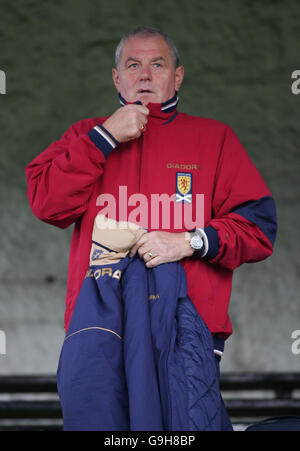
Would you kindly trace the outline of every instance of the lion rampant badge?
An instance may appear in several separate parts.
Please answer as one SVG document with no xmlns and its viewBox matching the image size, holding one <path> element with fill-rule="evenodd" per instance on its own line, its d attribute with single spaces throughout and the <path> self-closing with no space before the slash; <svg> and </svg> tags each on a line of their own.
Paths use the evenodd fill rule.
<svg viewBox="0 0 300 451">
<path fill-rule="evenodd" d="M 177 172 L 176 175 L 176 202 L 184 202 L 191 203 L 192 201 L 192 174 L 190 173 L 185 173 Z"/>
</svg>

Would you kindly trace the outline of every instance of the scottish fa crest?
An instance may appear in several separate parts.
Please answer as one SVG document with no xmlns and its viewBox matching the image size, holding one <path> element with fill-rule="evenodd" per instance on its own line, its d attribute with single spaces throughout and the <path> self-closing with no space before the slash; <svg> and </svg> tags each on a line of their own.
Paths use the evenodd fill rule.
<svg viewBox="0 0 300 451">
<path fill-rule="evenodd" d="M 177 172 L 176 175 L 176 199 L 175 197 L 176 202 L 180 202 L 191 203 L 192 201 L 192 174 L 190 173 Z"/>
</svg>

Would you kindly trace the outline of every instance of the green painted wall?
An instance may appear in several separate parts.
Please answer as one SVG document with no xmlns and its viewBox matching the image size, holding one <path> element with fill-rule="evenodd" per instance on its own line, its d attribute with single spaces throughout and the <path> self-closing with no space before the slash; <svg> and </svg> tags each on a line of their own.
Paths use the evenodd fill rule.
<svg viewBox="0 0 300 451">
<path fill-rule="evenodd" d="M 39 153 L 66 130 L 74 122 L 82 118 L 109 114 L 119 106 L 111 78 L 114 49 L 122 34 L 137 25 L 144 24 L 155 26 L 170 34 L 176 42 L 185 68 L 185 79 L 180 92 L 180 111 L 210 117 L 229 124 L 239 137 L 267 182 L 277 201 L 279 230 L 274 256 L 265 262 L 240 268 L 236 273 L 230 310 L 235 332 L 228 342 L 226 357 L 223 362 L 223 371 L 244 370 L 299 370 L 300 356 L 291 352 L 291 333 L 300 328 L 299 275 L 299 214 L 300 128 L 299 123 L 300 95 L 293 95 L 291 73 L 300 67 L 300 2 L 295 0 L 278 1 L 238 0 L 216 1 L 177 0 L 143 1 L 90 1 L 68 0 L 45 2 L 34 0 L 20 0 L 16 2 L 0 0 L 0 69 L 6 72 L 6 95 L 0 95 L 0 194 L 1 208 L 0 231 L 0 329 L 6 334 L 6 355 L 0 355 L 0 373 L 54 372 L 63 335 L 64 302 L 69 244 L 72 228 L 62 231 L 42 223 L 32 215 L 27 202 L 24 167 Z"/>
</svg>

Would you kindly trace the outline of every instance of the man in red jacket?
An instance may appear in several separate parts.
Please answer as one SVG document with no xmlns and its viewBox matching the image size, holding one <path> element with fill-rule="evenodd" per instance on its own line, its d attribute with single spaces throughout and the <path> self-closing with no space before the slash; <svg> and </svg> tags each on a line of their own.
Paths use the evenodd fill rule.
<svg viewBox="0 0 300 451">
<path fill-rule="evenodd" d="M 178 94 L 184 75 L 184 68 L 179 64 L 177 50 L 170 38 L 159 31 L 148 27 L 139 27 L 122 39 L 116 51 L 116 64 L 112 75 L 122 106 L 108 117 L 82 120 L 71 126 L 58 141 L 54 142 L 27 166 L 28 196 L 32 211 L 41 220 L 62 228 L 75 224 L 70 251 L 65 321 L 67 330 L 78 294 L 89 264 L 89 256 L 94 219 L 100 211 L 113 219 L 135 222 L 149 230 L 131 250 L 131 256 L 138 252 L 148 268 L 167 262 L 180 261 L 185 270 L 188 284 L 188 294 L 216 340 L 225 340 L 232 332 L 228 311 L 234 269 L 245 262 L 261 261 L 272 254 L 276 231 L 276 214 L 274 201 L 265 183 L 236 136 L 229 126 L 213 120 L 177 112 Z"/>
</svg>

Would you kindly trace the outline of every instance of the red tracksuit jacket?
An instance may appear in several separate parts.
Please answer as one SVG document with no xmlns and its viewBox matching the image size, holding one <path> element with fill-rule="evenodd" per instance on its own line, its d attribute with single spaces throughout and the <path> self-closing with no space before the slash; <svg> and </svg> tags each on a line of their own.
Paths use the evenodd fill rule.
<svg viewBox="0 0 300 451">
<path fill-rule="evenodd" d="M 189 296 L 212 333 L 226 338 L 233 332 L 228 313 L 228 308 L 231 292 L 233 270 L 244 262 L 260 261 L 271 255 L 276 234 L 276 213 L 274 201 L 265 183 L 231 128 L 215 120 L 192 116 L 177 111 L 178 99 L 177 95 L 162 104 L 147 104 L 150 111 L 146 130 L 140 138 L 119 145 L 101 125 L 107 118 L 84 119 L 71 126 L 58 141 L 54 142 L 27 166 L 28 197 L 32 211 L 41 220 L 62 228 L 74 225 L 70 252 L 66 301 L 65 326 L 67 330 L 75 303 L 88 267 L 93 224 L 96 214 L 101 210 L 117 220 L 134 220 L 151 231 L 156 229 L 172 232 L 181 232 L 191 228 L 185 218 L 193 218 L 196 227 L 203 227 L 209 243 L 208 253 L 203 257 L 184 258 L 181 262 L 186 272 Z M 172 199 L 170 204 L 162 202 L 159 212 L 156 203 L 154 208 L 153 194 L 164 195 L 160 198 Z M 178 216 L 178 207 L 188 209 Z M 122 198 L 119 206 L 120 192 Z M 120 96 L 121 102 L 126 103 Z"/>
</svg>

